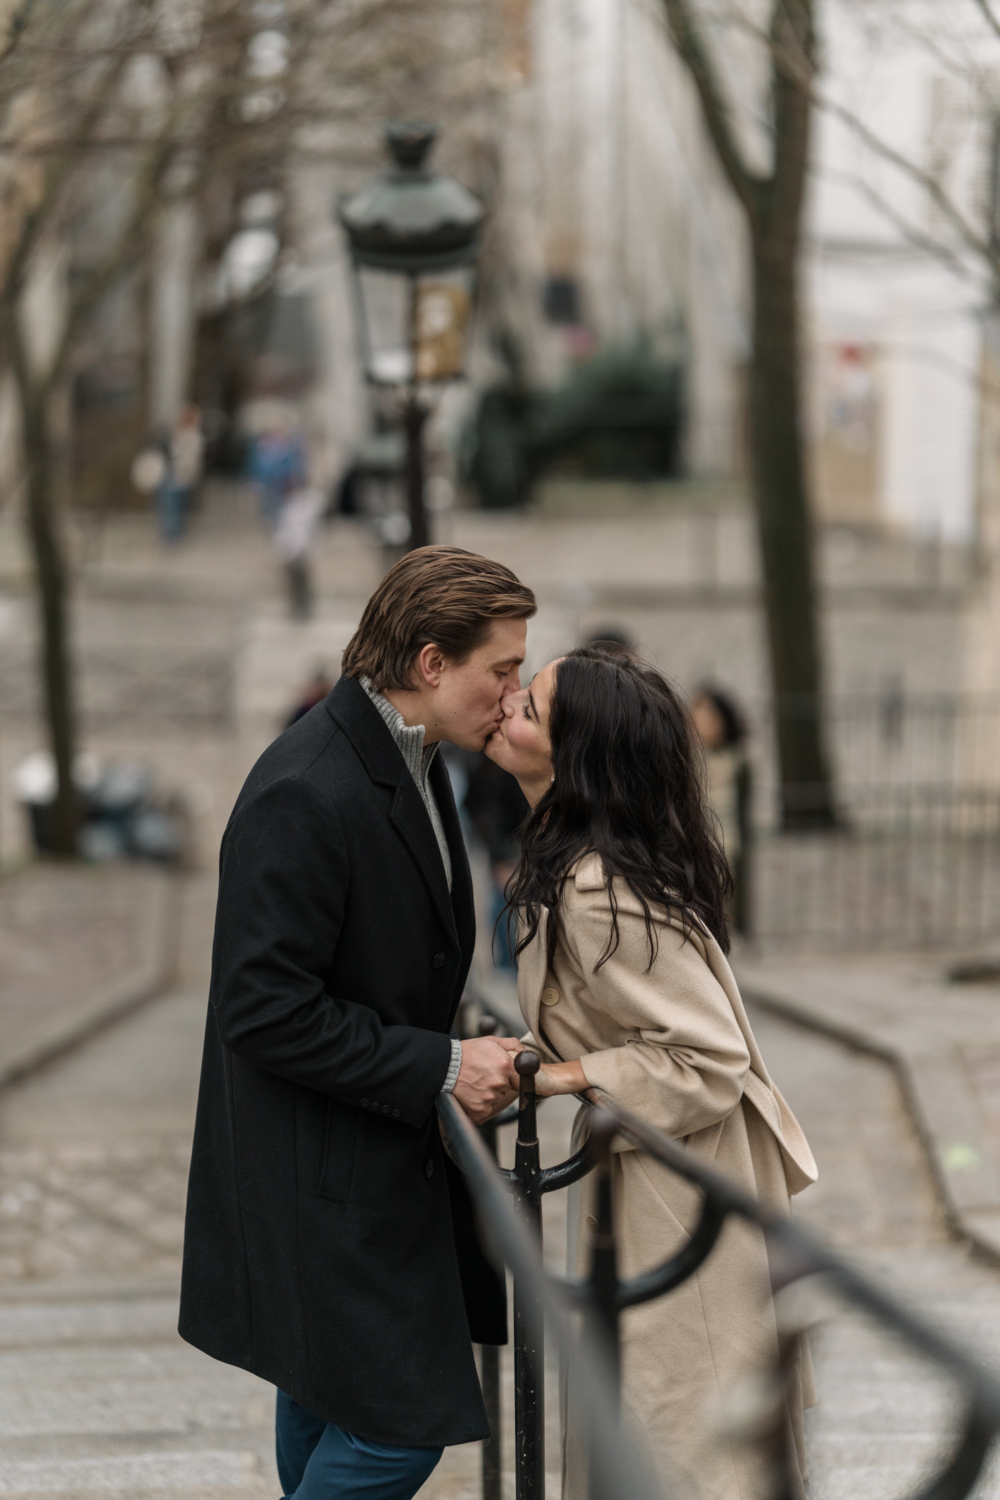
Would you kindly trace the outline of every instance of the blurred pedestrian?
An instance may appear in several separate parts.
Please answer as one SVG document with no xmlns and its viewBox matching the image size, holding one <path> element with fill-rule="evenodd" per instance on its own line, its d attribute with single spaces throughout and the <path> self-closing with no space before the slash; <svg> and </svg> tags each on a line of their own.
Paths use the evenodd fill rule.
<svg viewBox="0 0 1000 1500">
<path fill-rule="evenodd" d="M 745 934 L 749 928 L 749 897 L 748 868 L 750 833 L 751 770 L 746 750 L 746 725 L 743 715 L 729 694 L 713 686 L 703 685 L 696 692 L 691 704 L 691 715 L 704 752 L 706 798 L 717 823 L 734 882 L 731 915 L 735 931 Z"/>
<path fill-rule="evenodd" d="M 204 442 L 200 411 L 195 405 L 188 404 L 182 407 L 173 426 L 166 435 L 163 445 L 164 468 L 156 492 L 156 499 L 160 536 L 166 543 L 174 544 L 183 537 L 203 468 Z"/>
<path fill-rule="evenodd" d="M 304 488 L 306 483 L 305 458 L 302 442 L 294 427 L 291 413 L 276 411 L 270 413 L 264 429 L 251 442 L 248 455 L 248 477 L 258 486 L 262 514 L 272 529 L 278 525 L 285 500 L 295 491 Z"/>
<path fill-rule="evenodd" d="M 325 506 L 325 498 L 318 489 L 302 488 L 289 492 L 281 502 L 274 527 L 274 544 L 285 566 L 292 616 L 299 619 L 307 619 L 312 611 L 312 587 L 309 555 Z"/>
<path fill-rule="evenodd" d="M 635 643 L 629 633 L 621 627 L 616 625 L 607 625 L 600 627 L 588 634 L 581 644 L 585 646 L 607 646 L 619 648 L 627 654 L 635 654 Z"/>
<path fill-rule="evenodd" d="M 333 685 L 325 667 L 319 667 L 299 694 L 297 701 L 288 718 L 285 727 L 290 727 L 327 697 Z"/>
<path fill-rule="evenodd" d="M 481 752 L 470 770 L 463 807 L 473 829 L 486 848 L 490 867 L 491 883 L 489 919 L 493 935 L 493 951 L 496 968 L 513 969 L 515 965 L 507 922 L 502 919 L 506 904 L 506 886 L 516 866 L 520 851 L 515 833 L 529 812 L 528 804 L 515 778 Z"/>
</svg>

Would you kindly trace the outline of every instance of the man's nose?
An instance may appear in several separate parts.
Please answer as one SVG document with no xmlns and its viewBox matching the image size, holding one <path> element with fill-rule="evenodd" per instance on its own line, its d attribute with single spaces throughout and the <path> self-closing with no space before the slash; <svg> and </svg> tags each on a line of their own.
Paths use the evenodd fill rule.
<svg viewBox="0 0 1000 1500">
<path fill-rule="evenodd" d="M 502 696 L 500 705 L 503 712 L 506 717 L 513 717 L 516 710 L 517 705 L 515 701 L 519 694 L 520 689 L 515 689 Z"/>
</svg>

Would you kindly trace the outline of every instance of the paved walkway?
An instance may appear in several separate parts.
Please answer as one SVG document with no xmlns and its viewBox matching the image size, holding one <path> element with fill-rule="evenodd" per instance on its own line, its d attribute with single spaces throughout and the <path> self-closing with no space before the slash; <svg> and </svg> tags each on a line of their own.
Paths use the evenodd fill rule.
<svg viewBox="0 0 1000 1500">
<path fill-rule="evenodd" d="M 149 865 L 118 863 L 104 867 L 63 866 L 53 862 L 35 865 L 0 880 L 0 1085 L 34 1068 L 112 1016 L 120 1014 L 166 984 L 173 964 L 176 920 L 176 884 L 173 875 Z"/>
<path fill-rule="evenodd" d="M 184 1185 L 203 1021 L 214 890 L 212 875 L 185 880 L 181 951 L 172 991 L 0 1096 L 0 1496 L 186 1500 L 276 1500 L 270 1429 L 272 1393 L 256 1379 L 211 1362 L 180 1343 L 174 1331 Z M 743 964 L 744 984 L 760 1001 L 754 1016 L 766 1058 L 815 1145 L 822 1181 L 800 1200 L 800 1211 L 891 1283 L 990 1354 L 1000 1347 L 1000 1275 L 952 1237 L 940 1190 L 950 1193 L 951 1215 L 993 1212 L 1000 1082 L 997 990 L 950 989 L 925 965 L 850 965 L 834 958 Z M 77 615 L 95 749 L 147 757 L 163 783 L 188 791 L 207 869 L 241 777 L 315 663 L 340 651 L 380 560 L 352 523 L 336 523 L 322 541 L 318 619 L 303 628 L 285 620 L 271 552 L 238 511 L 207 516 L 199 536 L 174 555 L 157 551 L 141 518 L 114 523 L 101 562 L 93 560 Z M 754 690 L 761 665 L 754 608 L 736 533 L 721 524 L 712 576 L 684 592 L 703 535 L 697 517 L 645 518 L 641 525 L 479 515 L 455 518 L 453 539 L 511 560 L 545 595 L 531 644 L 539 663 L 614 611 L 674 674 L 690 680 L 720 670 Z M 898 1494 L 938 1441 L 943 1407 L 933 1382 L 851 1318 L 833 1319 L 816 1340 L 822 1400 L 810 1427 L 818 1500 L 876 1500 Z M 951 602 L 897 598 L 888 612 L 874 588 L 869 603 L 843 594 L 832 623 L 838 681 L 869 687 L 904 660 L 917 660 L 925 687 L 947 679 L 952 662 Z M 127 945 L 108 950 L 95 916 L 58 922 L 67 949 L 31 941 L 3 960 L 21 975 L 47 972 L 36 1013 L 58 1011 L 86 974 L 127 969 Z M 28 601 L 15 595 L 0 600 L 5 659 L 0 698 L 11 706 L 0 741 L 4 774 L 37 735 L 25 666 L 32 639 Z M 451 1449 L 421 1500 L 473 1500 L 479 1457 L 476 1449 Z M 916 1081 L 947 1106 L 920 1116 L 940 1176 L 937 1182 L 913 1122 Z M 548 1161 L 564 1155 L 569 1105 L 544 1109 Z M 130 888 L 99 903 L 118 931 L 136 893 Z M 550 1252 L 559 1258 L 561 1202 L 548 1199 Z M 549 1400 L 551 1497 L 558 1454 L 554 1389 Z M 507 1474 L 512 1408 L 507 1360 Z M 35 1002 L 19 1002 L 18 1013 L 31 1020 Z M 1000 1498 L 994 1478 L 979 1493 Z M 0 810 L 3 836 L 13 812 Z M 50 915 L 35 930 L 55 931 Z"/>
<path fill-rule="evenodd" d="M 200 1049 L 212 904 L 211 879 L 187 881 L 177 987 L 36 1076 L 5 1090 L 0 1106 L 0 1494 L 31 1500 L 59 1494 L 69 1500 L 193 1500 L 277 1500 L 271 1452 L 272 1391 L 253 1377 L 214 1363 L 181 1343 L 174 1332 L 184 1184 Z M 822 1181 L 799 1200 L 800 1212 L 899 1290 L 993 1358 L 1000 1347 L 1000 1275 L 952 1238 L 895 1072 L 882 1061 L 758 1007 L 753 1018 L 766 1058 L 813 1141 Z M 948 1420 L 944 1393 L 889 1342 L 850 1317 L 835 1317 L 817 1334 L 816 1351 L 822 1402 L 810 1422 L 816 1500 L 886 1500 L 901 1493 L 938 1446 Z M 420 1500 L 473 1500 L 477 1493 L 478 1449 L 451 1449 Z M 564 1155 L 572 1105 L 559 1101 L 543 1110 L 546 1160 Z M 549 1500 L 558 1494 L 555 1372 L 549 1370 Z M 548 1252 L 558 1264 L 563 1241 L 562 1204 L 557 1196 L 546 1203 Z M 508 1357 L 505 1423 L 510 1476 L 512 1396 Z M 995 1476 L 978 1491 L 982 1497 L 1000 1497 Z"/>
<path fill-rule="evenodd" d="M 928 1152 L 949 1215 L 954 1226 L 995 1256 L 1000 1256 L 1000 982 L 949 983 L 942 958 L 888 955 L 880 957 L 802 957 L 742 958 L 736 966 L 743 992 L 767 1008 L 885 1059 L 896 1070 Z"/>
</svg>

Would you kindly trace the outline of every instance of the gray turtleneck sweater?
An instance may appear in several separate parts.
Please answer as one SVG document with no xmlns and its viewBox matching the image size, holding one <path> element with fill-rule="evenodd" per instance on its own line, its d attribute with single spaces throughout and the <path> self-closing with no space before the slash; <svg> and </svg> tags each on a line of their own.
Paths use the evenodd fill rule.
<svg viewBox="0 0 1000 1500">
<path fill-rule="evenodd" d="M 439 742 L 425 747 L 423 725 L 407 726 L 401 714 L 374 686 L 370 678 L 361 676 L 360 684 L 383 719 L 415 783 L 427 811 L 443 863 L 449 891 L 452 885 L 452 870 L 450 854 L 438 807 L 429 779 L 430 768 L 439 748 Z M 441 1091 L 448 1094 L 452 1091 L 457 1080 L 461 1065 L 461 1043 L 453 1037 L 451 1063 Z"/>
</svg>

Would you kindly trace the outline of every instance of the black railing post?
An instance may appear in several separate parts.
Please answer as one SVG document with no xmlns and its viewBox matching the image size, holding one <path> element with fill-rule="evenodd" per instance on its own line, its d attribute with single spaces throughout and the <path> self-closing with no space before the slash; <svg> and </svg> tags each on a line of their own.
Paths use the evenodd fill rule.
<svg viewBox="0 0 1000 1500">
<path fill-rule="evenodd" d="M 544 1446 L 544 1343 L 541 1319 L 530 1320 L 526 1315 L 526 1301 L 530 1290 L 514 1278 L 514 1348 L 516 1467 L 516 1500 L 544 1500 L 545 1451 Z M 515 1154 L 514 1180 L 522 1210 L 535 1234 L 541 1239 L 541 1174 L 536 1118 L 535 1076 L 541 1064 L 537 1054 L 524 1049 L 514 1060 L 520 1079 L 518 1126 Z"/>
<path fill-rule="evenodd" d="M 602 1110 L 596 1110 L 591 1118 L 590 1135 L 596 1172 L 595 1226 L 591 1236 L 591 1249 L 588 1285 L 590 1307 L 596 1340 L 604 1346 L 613 1371 L 616 1388 L 620 1380 L 619 1283 L 613 1216 L 612 1191 L 612 1142 L 617 1128 L 614 1119 Z"/>
<path fill-rule="evenodd" d="M 599 1108 L 591 1115 L 589 1135 L 595 1169 L 595 1210 L 590 1241 L 590 1257 L 585 1307 L 595 1345 L 605 1356 L 615 1402 L 612 1416 L 617 1420 L 620 1414 L 619 1283 L 613 1217 L 611 1144 L 616 1131 L 615 1120 Z M 589 1437 L 589 1500 L 613 1500 L 615 1493 L 614 1476 L 609 1472 L 592 1433 Z"/>
<path fill-rule="evenodd" d="M 482 1392 L 490 1429 L 490 1437 L 482 1444 L 481 1459 L 482 1500 L 502 1500 L 502 1414 L 500 1364 L 500 1346 L 485 1343 L 480 1347 Z M 493 1159 L 497 1159 L 497 1125 L 495 1117 L 480 1127 L 482 1137 Z M 479 1036 L 492 1036 L 497 1031 L 497 1021 L 493 1016 L 485 1015 L 479 1020 Z"/>
<path fill-rule="evenodd" d="M 524 1051 L 515 1062 L 521 1080 L 516 1170 L 499 1172 L 479 1132 L 451 1096 L 442 1095 L 436 1104 L 459 1163 L 467 1175 L 474 1198 L 515 1278 L 515 1346 L 518 1500 L 544 1500 L 542 1316 L 551 1323 L 562 1359 L 574 1376 L 567 1391 L 590 1446 L 592 1500 L 664 1500 L 647 1462 L 618 1424 L 618 1370 L 608 1360 L 619 1312 L 665 1295 L 694 1275 L 711 1251 L 728 1216 L 734 1215 L 764 1231 L 775 1294 L 812 1275 L 826 1277 L 849 1304 L 871 1317 L 957 1383 L 963 1410 L 953 1447 L 911 1500 L 967 1500 L 1000 1437 L 1000 1384 L 989 1367 L 888 1294 L 804 1229 L 620 1106 L 587 1093 L 588 1102 L 603 1106 L 594 1120 L 589 1146 L 558 1166 L 540 1172 L 535 1115 L 537 1056 Z M 611 1186 L 615 1133 L 698 1188 L 704 1196 L 702 1214 L 689 1239 L 661 1265 L 621 1283 L 615 1262 Z M 540 1239 L 540 1194 L 579 1180 L 594 1161 L 598 1168 L 596 1232 L 588 1279 L 556 1278 L 543 1269 Z M 748 1417 L 734 1418 L 732 1437 L 762 1444 L 770 1470 L 772 1500 L 790 1500 L 800 1489 L 790 1431 L 786 1422 L 787 1387 L 796 1378 L 798 1328 L 782 1335 L 777 1369 L 759 1372 L 764 1399 Z M 586 1330 L 575 1329 L 569 1313 L 574 1307 L 588 1313 Z M 503 1181 L 517 1188 L 515 1207 Z"/>
</svg>

